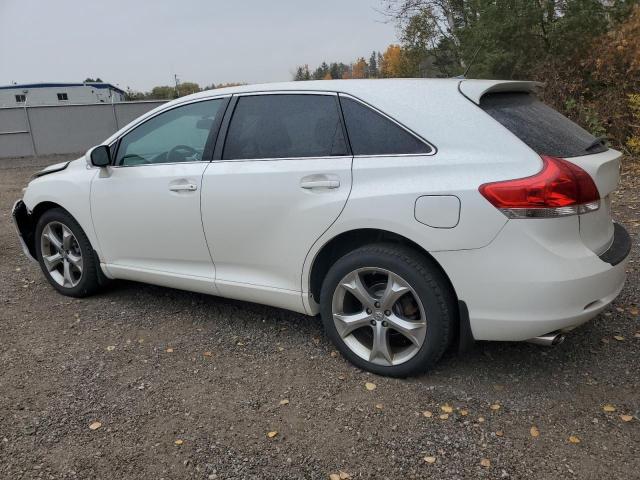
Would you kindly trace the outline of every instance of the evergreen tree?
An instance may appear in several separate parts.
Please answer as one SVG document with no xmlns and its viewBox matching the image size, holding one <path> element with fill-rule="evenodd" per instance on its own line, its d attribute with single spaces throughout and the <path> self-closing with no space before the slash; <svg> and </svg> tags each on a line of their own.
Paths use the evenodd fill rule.
<svg viewBox="0 0 640 480">
<path fill-rule="evenodd" d="M 320 66 L 314 71 L 313 76 L 312 74 L 313 79 L 318 80 L 325 79 L 325 78 L 329 72 L 329 67 L 326 62 L 322 62 Z"/>
<path fill-rule="evenodd" d="M 294 77 L 294 81 L 301 81 L 310 80 L 311 78 L 308 65 L 306 63 L 305 65 L 299 66 L 297 68 L 296 73 Z"/>
<path fill-rule="evenodd" d="M 378 73 L 378 66 L 376 53 L 374 50 L 371 54 L 369 61 L 368 68 L 368 76 L 371 78 L 376 78 L 379 76 Z"/>
</svg>

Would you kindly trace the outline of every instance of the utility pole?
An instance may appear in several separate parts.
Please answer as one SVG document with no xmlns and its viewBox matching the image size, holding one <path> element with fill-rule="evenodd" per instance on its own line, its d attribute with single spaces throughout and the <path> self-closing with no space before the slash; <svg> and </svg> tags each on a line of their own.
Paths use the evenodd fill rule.
<svg viewBox="0 0 640 480">
<path fill-rule="evenodd" d="M 177 74 L 174 74 L 175 87 L 176 97 L 179 97 L 179 80 Z"/>
</svg>

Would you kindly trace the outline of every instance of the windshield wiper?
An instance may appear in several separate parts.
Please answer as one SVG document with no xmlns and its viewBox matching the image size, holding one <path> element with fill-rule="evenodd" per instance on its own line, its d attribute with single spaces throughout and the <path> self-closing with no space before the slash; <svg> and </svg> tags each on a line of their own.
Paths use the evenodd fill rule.
<svg viewBox="0 0 640 480">
<path fill-rule="evenodd" d="M 599 136 L 601 137 L 596 137 L 584 150 L 588 151 L 598 146 L 606 146 L 606 142 L 607 138 L 606 136 Z"/>
</svg>

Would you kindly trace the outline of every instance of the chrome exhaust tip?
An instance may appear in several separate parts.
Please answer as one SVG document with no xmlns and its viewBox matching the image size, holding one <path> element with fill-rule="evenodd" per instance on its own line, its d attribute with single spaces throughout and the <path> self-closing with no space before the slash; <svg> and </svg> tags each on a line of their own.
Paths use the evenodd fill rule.
<svg viewBox="0 0 640 480">
<path fill-rule="evenodd" d="M 563 343 L 566 337 L 563 333 L 557 331 L 553 332 L 526 340 L 529 343 L 545 346 L 555 346 Z"/>
</svg>

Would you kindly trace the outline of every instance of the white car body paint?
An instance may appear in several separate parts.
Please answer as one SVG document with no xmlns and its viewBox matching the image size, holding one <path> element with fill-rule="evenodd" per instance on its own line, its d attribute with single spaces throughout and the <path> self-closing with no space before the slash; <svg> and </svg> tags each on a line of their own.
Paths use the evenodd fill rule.
<svg viewBox="0 0 640 480">
<path fill-rule="evenodd" d="M 414 215 L 417 221 L 430 227 L 439 228 L 454 228 L 459 224 L 461 204 L 459 198 L 453 195 L 425 195 L 416 199 L 414 210 Z"/>
<path fill-rule="evenodd" d="M 147 282 L 170 286 L 172 276 L 180 279 L 180 288 L 206 293 L 215 293 L 214 281 L 215 275 L 214 265 L 203 232 L 200 211 L 200 195 L 202 184 L 202 177 L 208 162 L 185 162 L 109 168 L 94 177 L 92 184 L 91 204 L 93 223 L 96 235 L 100 239 L 102 258 L 110 275 L 115 278 L 135 280 L 142 274 Z M 194 190 L 172 190 L 172 187 L 192 186 Z"/>
<path fill-rule="evenodd" d="M 54 202 L 70 212 L 86 232 L 108 276 L 135 280 L 262 303 L 316 315 L 319 307 L 310 292 L 310 275 L 314 261 L 324 245 L 342 233 L 358 229 L 384 230 L 406 238 L 430 253 L 448 275 L 459 299 L 467 303 L 473 337 L 483 340 L 523 340 L 561 328 L 571 328 L 595 316 L 619 293 L 624 281 L 626 260 L 612 267 L 597 257 L 612 243 L 613 226 L 608 205 L 585 215 L 550 219 L 510 220 L 481 195 L 477 188 L 484 183 L 530 176 L 541 170 L 541 157 L 476 105 L 487 91 L 531 91 L 538 86 L 532 82 L 446 80 L 324 81 L 243 86 L 203 92 L 165 104 L 133 121 L 103 143 L 108 145 L 153 116 L 179 105 L 207 98 L 252 93 L 313 92 L 354 97 L 381 112 L 437 147 L 431 154 L 219 161 L 100 169 L 88 166 L 85 157 L 70 163 L 67 169 L 32 180 L 23 198 L 30 211 L 43 202 Z M 603 198 L 616 188 L 619 177 L 619 152 L 612 151 L 570 159 L 592 175 Z M 456 197 L 460 203 L 457 223 L 431 215 L 448 228 L 417 220 L 416 200 L 428 196 Z M 339 187 L 325 190 L 306 190 L 299 183 L 306 178 L 339 181 Z M 174 182 L 194 183 L 196 190 L 177 193 L 168 189 Z M 430 218 L 425 209 L 419 215 Z"/>
</svg>

